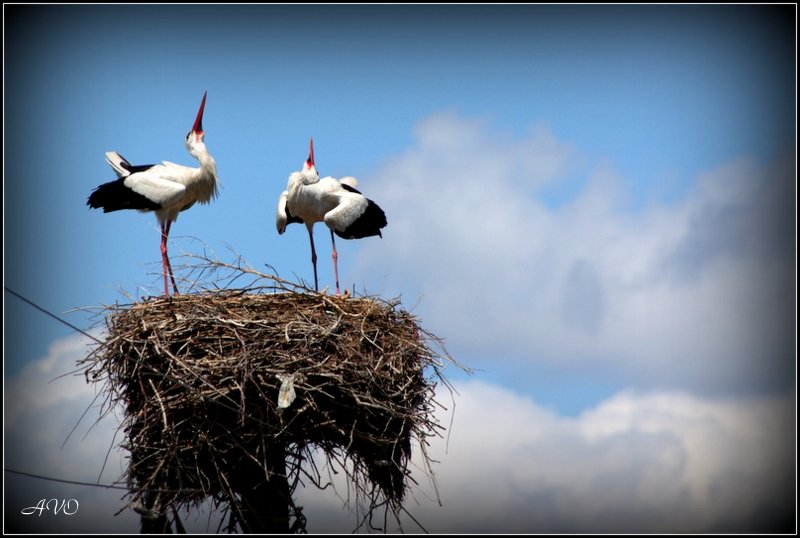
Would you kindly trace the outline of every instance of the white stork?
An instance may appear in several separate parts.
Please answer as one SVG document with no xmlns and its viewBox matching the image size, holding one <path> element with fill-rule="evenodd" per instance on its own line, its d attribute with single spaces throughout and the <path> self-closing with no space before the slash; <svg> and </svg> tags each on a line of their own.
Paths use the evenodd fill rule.
<svg viewBox="0 0 800 538">
<path fill-rule="evenodd" d="M 193 126 L 185 141 L 188 152 L 201 163 L 199 168 L 188 167 L 166 161 L 153 165 L 132 165 L 118 153 L 113 151 L 106 153 L 107 162 L 115 171 L 119 179 L 101 185 L 94 190 L 88 198 L 87 205 L 92 208 L 103 208 L 104 212 L 132 209 L 144 212 L 154 211 L 161 227 L 161 248 L 165 295 L 169 295 L 167 276 L 168 272 L 175 294 L 179 294 L 167 253 L 167 240 L 172 222 L 177 220 L 178 214 L 198 202 L 205 204 L 217 195 L 217 171 L 215 161 L 205 148 L 202 121 L 207 92 L 203 98 Z"/>
<path fill-rule="evenodd" d="M 293 172 L 288 179 L 287 190 L 280 195 L 277 208 L 276 225 L 279 234 L 283 234 L 287 225 L 294 222 L 306 224 L 310 240 L 315 287 L 318 291 L 318 281 L 316 263 L 317 259 L 313 235 L 313 227 L 316 222 L 323 222 L 329 227 L 331 234 L 333 259 L 337 296 L 339 292 L 338 257 L 333 233 L 345 239 L 357 239 L 376 235 L 382 237 L 380 229 L 387 225 L 385 213 L 379 206 L 356 190 L 357 180 L 352 177 L 345 177 L 340 180 L 330 177 L 320 178 L 314 163 L 313 139 L 311 139 L 309 156 L 301 171 Z"/>
</svg>

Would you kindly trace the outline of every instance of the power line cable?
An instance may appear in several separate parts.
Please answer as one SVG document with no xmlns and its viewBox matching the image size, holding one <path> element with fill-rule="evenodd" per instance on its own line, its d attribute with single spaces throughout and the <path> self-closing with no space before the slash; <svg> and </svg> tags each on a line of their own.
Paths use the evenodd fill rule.
<svg viewBox="0 0 800 538">
<path fill-rule="evenodd" d="M 4 472 L 49 481 L 74 485 L 97 487 L 108 489 L 116 489 L 127 490 L 127 487 L 110 484 L 103 484 L 79 481 L 63 479 L 45 476 L 28 472 L 20 471 L 14 469 L 4 468 Z"/>
<path fill-rule="evenodd" d="M 106 489 L 115 489 L 128 491 L 129 487 L 112 484 L 104 484 L 64 479 L 46 476 L 17 470 L 8 468 L 4 468 L 4 472 L 47 481 L 89 487 L 96 487 Z M 158 493 L 173 493 L 178 491 L 182 492 L 191 491 L 198 492 L 203 491 L 198 489 L 183 489 L 177 490 L 160 488 L 158 489 L 150 489 L 147 491 Z"/>
<path fill-rule="evenodd" d="M 78 332 L 90 338 L 96 342 L 102 344 L 103 342 L 82 329 L 54 314 L 6 286 L 3 288 L 8 292 L 47 315 Z"/>
</svg>

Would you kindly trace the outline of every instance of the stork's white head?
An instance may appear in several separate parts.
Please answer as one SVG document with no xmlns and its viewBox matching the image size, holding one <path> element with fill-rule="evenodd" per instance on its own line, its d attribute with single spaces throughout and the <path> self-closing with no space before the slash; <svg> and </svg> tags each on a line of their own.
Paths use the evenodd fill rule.
<svg viewBox="0 0 800 538">
<path fill-rule="evenodd" d="M 204 143 L 204 132 L 202 126 L 202 121 L 206 100 L 207 92 L 205 92 L 199 110 L 192 128 L 186 136 L 186 145 L 188 152 L 197 158 L 198 153 L 206 151 Z"/>
</svg>

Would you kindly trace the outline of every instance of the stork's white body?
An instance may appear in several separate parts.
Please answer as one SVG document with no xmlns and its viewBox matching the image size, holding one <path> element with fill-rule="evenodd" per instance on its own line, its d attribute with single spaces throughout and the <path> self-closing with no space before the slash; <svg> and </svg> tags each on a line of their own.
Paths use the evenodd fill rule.
<svg viewBox="0 0 800 538">
<path fill-rule="evenodd" d="M 131 165 L 117 152 L 107 152 L 106 157 L 109 164 L 123 181 L 124 186 L 160 207 L 156 209 L 139 208 L 139 211 L 154 211 L 160 224 L 176 221 L 180 212 L 187 209 L 196 203 L 207 204 L 218 195 L 218 182 L 216 164 L 213 158 L 208 152 L 202 140 L 190 143 L 187 139 L 187 150 L 200 161 L 200 168 L 181 165 L 167 161 L 133 173 L 128 170 L 138 168 Z"/>
<path fill-rule="evenodd" d="M 353 188 L 358 184 L 355 178 L 349 177 L 338 180 L 331 177 L 319 178 L 310 178 L 300 172 L 294 172 L 289 178 L 287 190 L 282 193 L 279 202 L 276 222 L 279 233 L 283 233 L 288 222 L 286 211 L 287 204 L 291 199 L 291 214 L 308 225 L 312 225 L 317 222 L 324 222 L 331 228 L 343 234 L 348 226 L 364 213 L 369 201 L 362 195 L 346 189 L 343 184 Z"/>
<path fill-rule="evenodd" d="M 313 235 L 313 225 L 318 222 L 324 222 L 331 231 L 332 253 L 336 283 L 336 293 L 339 294 L 338 257 L 335 244 L 334 233 L 345 239 L 354 239 L 377 235 L 382 236 L 380 229 L 386 226 L 387 222 L 384 212 L 373 202 L 356 190 L 357 180 L 349 176 L 338 180 L 331 177 L 320 178 L 314 164 L 312 140 L 309 158 L 301 171 L 294 172 L 289 176 L 287 188 L 279 197 L 276 214 L 276 226 L 279 234 L 283 234 L 287 225 L 293 222 L 302 222 L 306 224 L 311 245 L 315 284 L 318 290 L 318 282 L 316 264 L 317 259 Z"/>
</svg>

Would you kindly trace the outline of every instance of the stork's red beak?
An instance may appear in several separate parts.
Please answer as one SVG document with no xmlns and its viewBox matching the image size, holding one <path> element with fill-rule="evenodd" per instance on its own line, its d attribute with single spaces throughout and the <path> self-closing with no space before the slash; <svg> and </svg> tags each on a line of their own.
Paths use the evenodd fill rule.
<svg viewBox="0 0 800 538">
<path fill-rule="evenodd" d="M 193 126 L 192 131 L 197 132 L 203 132 L 202 123 L 202 119 L 206 100 L 207 92 L 205 92 L 195 121 Z"/>
<path fill-rule="evenodd" d="M 313 138 L 310 138 L 310 151 L 308 161 L 307 161 L 309 168 L 313 166 L 314 166 L 314 155 Z"/>
</svg>

